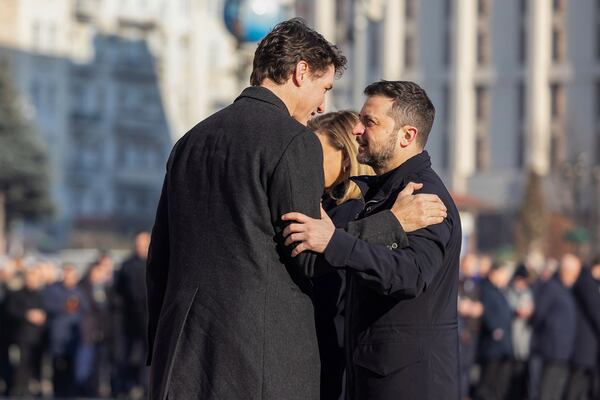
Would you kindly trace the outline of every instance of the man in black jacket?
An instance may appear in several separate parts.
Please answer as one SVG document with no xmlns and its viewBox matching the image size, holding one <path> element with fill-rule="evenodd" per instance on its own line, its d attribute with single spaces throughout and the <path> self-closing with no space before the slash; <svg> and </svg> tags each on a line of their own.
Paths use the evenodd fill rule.
<svg viewBox="0 0 600 400">
<path fill-rule="evenodd" d="M 324 110 L 325 94 L 332 88 L 334 75 L 343 69 L 346 61 L 337 49 L 300 20 L 294 19 L 280 24 L 260 42 L 256 50 L 250 88 L 245 89 L 233 104 L 201 122 L 176 143 L 167 164 L 167 172 L 153 230 L 147 267 L 149 360 L 151 364 L 150 399 L 217 399 L 310 400 L 319 398 L 319 358 L 315 331 L 310 278 L 326 267 L 316 255 L 307 253 L 292 259 L 280 235 L 285 226 L 280 216 L 294 209 L 315 217 L 319 216 L 319 200 L 324 190 L 321 142 L 304 126 L 311 115 Z M 404 235 L 396 229 L 390 236 Z"/>
<path fill-rule="evenodd" d="M 365 200 L 365 207 L 356 220 L 349 224 L 347 231 L 336 229 L 328 218 L 316 219 L 297 213 L 290 213 L 283 218 L 296 222 L 285 228 L 286 244 L 296 243 L 291 255 L 299 255 L 308 250 L 323 253 L 326 261 L 334 268 L 345 268 L 349 271 L 346 322 L 347 392 L 350 399 L 382 400 L 386 399 L 455 400 L 459 398 L 457 311 L 458 268 L 461 240 L 461 230 L 458 212 L 451 197 L 438 176 L 432 169 L 429 155 L 423 150 L 434 119 L 435 108 L 422 88 L 411 82 L 394 82 L 380 81 L 365 88 L 367 99 L 360 113 L 360 121 L 354 130 L 359 146 L 358 161 L 372 166 L 378 176 L 357 179 Z M 395 242 L 387 242 L 389 224 L 395 224 L 399 232 L 403 230 L 389 210 L 394 210 L 396 196 L 410 181 L 423 184 L 422 192 L 439 195 L 448 210 L 444 221 L 413 232 L 407 238 L 399 233 Z M 357 225 L 366 217 L 379 221 L 379 226 L 374 228 Z M 378 239 L 388 246 L 360 239 L 360 235 Z"/>
</svg>

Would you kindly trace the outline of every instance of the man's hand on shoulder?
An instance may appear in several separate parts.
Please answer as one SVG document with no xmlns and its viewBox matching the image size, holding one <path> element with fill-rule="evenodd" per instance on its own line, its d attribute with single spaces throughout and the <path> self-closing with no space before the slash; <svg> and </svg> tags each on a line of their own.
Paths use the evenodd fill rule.
<svg viewBox="0 0 600 400">
<path fill-rule="evenodd" d="M 321 206 L 321 219 L 315 219 L 298 212 L 291 212 L 282 216 L 282 221 L 292 221 L 283 231 L 284 243 L 287 247 L 294 243 L 298 243 L 291 253 L 293 258 L 302 252 L 307 250 L 319 253 L 323 253 L 335 231 L 335 225 Z"/>
<path fill-rule="evenodd" d="M 413 194 L 413 192 L 422 188 L 424 184 L 418 183 L 410 182 L 399 194 L 391 210 L 401 225 L 405 232 L 409 233 L 435 224 L 441 223 L 447 215 L 447 210 L 445 206 L 438 196 L 433 194 Z"/>
</svg>

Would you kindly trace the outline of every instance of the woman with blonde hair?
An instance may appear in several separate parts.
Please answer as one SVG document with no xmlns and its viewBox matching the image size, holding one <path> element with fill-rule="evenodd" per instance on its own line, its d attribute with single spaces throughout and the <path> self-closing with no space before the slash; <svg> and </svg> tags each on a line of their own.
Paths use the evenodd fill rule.
<svg viewBox="0 0 600 400">
<path fill-rule="evenodd" d="M 339 111 L 321 115 L 309 121 L 308 127 L 315 132 L 322 144 L 325 191 L 323 198 L 323 207 L 337 227 L 342 228 L 358 214 L 364 206 L 359 188 L 349 177 L 361 175 L 375 175 L 371 167 L 357 163 L 358 144 L 352 132 L 359 120 L 358 114 L 351 111 Z M 345 284 L 345 273 L 336 271 L 314 279 L 314 292 L 315 318 L 321 361 L 321 399 L 338 399 L 343 397 L 343 379 L 345 360 L 343 347 L 344 339 L 344 321 L 343 317 Z"/>
<path fill-rule="evenodd" d="M 308 122 L 308 128 L 316 133 L 323 147 L 324 169 L 326 200 L 325 209 L 341 205 L 351 200 L 360 200 L 362 196 L 357 185 L 348 178 L 353 176 L 366 175 L 374 175 L 372 168 L 357 161 L 358 145 L 352 132 L 353 129 L 359 121 L 358 113 L 351 111 L 332 112 L 318 116 Z"/>
</svg>

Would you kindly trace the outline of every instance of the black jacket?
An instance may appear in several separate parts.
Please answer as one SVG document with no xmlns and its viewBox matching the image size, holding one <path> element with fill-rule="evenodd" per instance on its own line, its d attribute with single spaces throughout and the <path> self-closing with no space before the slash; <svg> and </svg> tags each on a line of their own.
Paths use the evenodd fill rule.
<svg viewBox="0 0 600 400">
<path fill-rule="evenodd" d="M 546 361 L 557 361 L 568 362 L 572 357 L 576 332 L 576 307 L 571 292 L 564 287 L 558 278 L 554 277 L 546 282 L 539 284 L 534 291 L 535 309 L 531 322 L 533 328 L 532 343 L 532 353 L 540 356 Z"/>
<path fill-rule="evenodd" d="M 571 290 L 576 303 L 576 327 L 575 344 L 572 357 L 572 364 L 577 367 L 589 369 L 594 368 L 597 364 L 599 347 L 600 327 L 600 293 L 598 290 L 598 285 L 591 275 L 588 269 L 584 268 Z"/>
<path fill-rule="evenodd" d="M 440 179 L 431 168 L 429 155 L 425 151 L 407 161 L 396 169 L 378 177 L 363 177 L 357 181 L 365 197 L 365 207 L 358 220 L 348 225 L 348 232 L 337 229 L 325 253 L 325 258 L 333 267 L 348 268 L 349 308 L 347 312 L 347 358 L 350 365 L 349 376 L 349 391 L 354 400 L 405 399 L 434 400 L 455 400 L 459 399 L 458 372 L 457 297 L 459 256 L 461 241 L 461 230 L 458 212 L 451 197 Z M 437 194 L 448 208 L 448 216 L 444 222 L 409 234 L 407 239 L 402 234 L 391 235 L 389 229 L 380 229 L 387 224 L 399 225 L 389 210 L 395 201 L 397 195 L 410 181 L 424 183 L 422 192 Z M 354 225 L 366 216 L 374 222 L 367 227 Z M 356 238 L 357 236 L 375 238 L 384 245 Z M 372 226 L 379 227 L 380 236 L 369 230 Z"/>
<path fill-rule="evenodd" d="M 481 300 L 484 310 L 481 321 L 481 327 L 479 345 L 479 356 L 482 361 L 486 361 L 511 358 L 513 353 L 512 342 L 512 328 L 513 312 L 504 294 L 487 279 L 482 283 L 481 290 Z"/>
<path fill-rule="evenodd" d="M 234 103 L 195 126 L 176 143 L 171 153 L 153 230 L 147 267 L 149 363 L 150 362 L 150 399 L 177 399 L 310 400 L 319 398 L 319 355 L 315 329 L 311 278 L 327 269 L 322 257 L 307 251 L 291 259 L 290 249 L 283 246 L 281 215 L 294 210 L 315 218 L 320 216 L 319 203 L 323 190 L 322 147 L 315 134 L 292 118 L 284 103 L 265 87 L 251 87 L 244 90 Z"/>
<path fill-rule="evenodd" d="M 26 313 L 33 309 L 38 309 L 45 310 L 44 301 L 40 290 L 30 290 L 25 288 L 8 294 L 6 306 L 7 314 L 13 324 L 12 334 L 12 338 L 14 342 L 22 344 L 40 344 L 46 329 L 46 324 L 38 325 L 33 324 L 26 319 Z"/>
</svg>

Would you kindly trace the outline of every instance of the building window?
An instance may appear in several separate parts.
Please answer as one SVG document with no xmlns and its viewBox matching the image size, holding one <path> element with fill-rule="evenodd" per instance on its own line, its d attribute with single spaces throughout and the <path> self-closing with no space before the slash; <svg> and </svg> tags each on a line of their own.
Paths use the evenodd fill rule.
<svg viewBox="0 0 600 400">
<path fill-rule="evenodd" d="M 516 153 L 517 157 L 516 163 L 518 168 L 522 168 L 525 163 L 525 153 L 526 139 L 525 135 L 526 131 L 525 122 L 525 109 L 526 101 L 525 96 L 526 96 L 524 83 L 520 82 L 518 86 L 517 93 L 517 113 L 518 117 L 517 122 L 517 149 Z"/>
<path fill-rule="evenodd" d="M 551 115 L 553 120 L 561 118 L 564 116 L 565 106 L 565 101 L 564 86 L 557 83 L 553 83 L 550 88 L 551 102 Z"/>
<path fill-rule="evenodd" d="M 563 164 L 564 148 L 564 133 L 562 129 L 558 127 L 554 127 L 551 137 L 550 150 L 550 163 L 552 171 L 559 171 Z"/>
<path fill-rule="evenodd" d="M 559 63 L 565 60 L 565 37 L 563 29 L 559 27 L 554 27 L 552 33 L 552 58 L 553 62 Z"/>
<path fill-rule="evenodd" d="M 442 160 L 443 166 L 446 171 L 450 169 L 451 141 L 450 140 L 450 126 L 451 120 L 450 116 L 451 110 L 451 103 L 450 88 L 447 83 L 443 88 L 443 102 L 442 106 L 443 108 L 443 129 L 442 152 Z"/>
<path fill-rule="evenodd" d="M 478 14 L 481 17 L 485 17 L 489 16 L 490 12 L 490 0 L 478 0 L 477 4 L 477 8 Z"/>
<path fill-rule="evenodd" d="M 483 86 L 477 86 L 475 90 L 476 90 L 476 119 L 478 122 L 482 121 L 484 122 L 488 120 L 489 114 L 489 92 L 487 88 Z"/>
<path fill-rule="evenodd" d="M 416 50 L 415 39 L 413 35 L 407 33 L 405 40 L 405 67 L 410 68 L 414 67 L 416 63 L 416 53 L 415 55 Z"/>
<path fill-rule="evenodd" d="M 487 170 L 489 166 L 489 150 L 487 132 L 483 131 L 477 132 L 476 141 L 476 167 L 477 171 L 482 172 Z"/>
<path fill-rule="evenodd" d="M 564 11 L 565 7 L 565 0 L 553 0 L 553 11 L 556 13 L 561 13 Z"/>
<path fill-rule="evenodd" d="M 417 8 L 416 10 L 417 4 L 417 0 L 405 0 L 405 16 L 406 20 L 416 18 L 417 12 Z"/>
<path fill-rule="evenodd" d="M 490 56 L 489 41 L 489 36 L 487 31 L 483 30 L 477 33 L 477 65 L 488 65 Z"/>
</svg>

